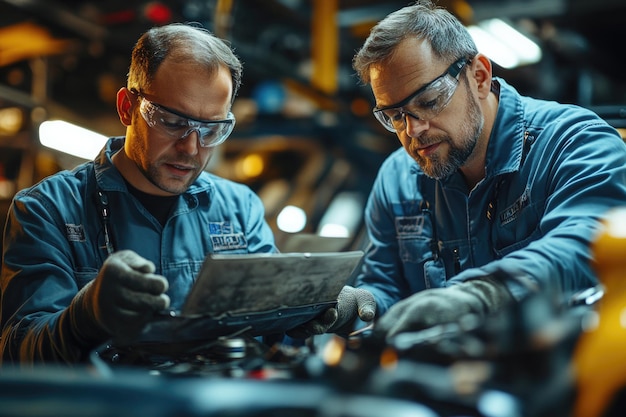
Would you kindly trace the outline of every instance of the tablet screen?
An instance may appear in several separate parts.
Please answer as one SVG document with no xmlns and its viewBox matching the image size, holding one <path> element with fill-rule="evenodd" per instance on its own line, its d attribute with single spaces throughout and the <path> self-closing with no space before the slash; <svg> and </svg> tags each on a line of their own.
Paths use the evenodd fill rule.
<svg viewBox="0 0 626 417">
<path fill-rule="evenodd" d="M 254 312 L 333 301 L 351 276 L 363 255 L 362 251 L 343 252 L 236 254 L 231 255 L 215 254 L 208 255 L 190 292 L 181 310 L 182 315 L 207 315 L 214 316 Z"/>
</svg>

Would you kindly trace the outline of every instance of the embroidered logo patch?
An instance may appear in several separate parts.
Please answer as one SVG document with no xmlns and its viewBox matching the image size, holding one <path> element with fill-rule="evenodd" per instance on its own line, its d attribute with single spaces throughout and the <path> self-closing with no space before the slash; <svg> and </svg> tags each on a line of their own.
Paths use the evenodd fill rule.
<svg viewBox="0 0 626 417">
<path fill-rule="evenodd" d="M 228 234 L 232 233 L 232 227 L 231 222 L 227 221 L 225 222 L 210 222 L 209 225 L 209 234 L 211 235 L 215 235 Z"/>
<path fill-rule="evenodd" d="M 424 225 L 424 215 L 417 215 L 419 216 L 396 217 L 395 222 L 396 233 L 399 235 L 421 235 L 423 231 Z"/>
<path fill-rule="evenodd" d="M 209 222 L 209 234 L 213 245 L 214 251 L 220 251 L 236 249 L 244 249 L 248 246 L 246 237 L 241 233 L 233 233 L 233 230 L 231 222 L 228 221 L 224 222 Z"/>
<path fill-rule="evenodd" d="M 523 209 L 529 205 L 530 201 L 530 192 L 527 188 L 522 195 L 511 205 L 504 210 L 499 216 L 500 224 L 505 225 L 517 219 L 520 213 Z"/>
<path fill-rule="evenodd" d="M 215 251 L 219 251 L 233 249 L 242 249 L 247 248 L 247 240 L 243 234 L 232 234 L 228 235 L 211 236 L 212 243 Z"/>
<path fill-rule="evenodd" d="M 68 241 L 79 242 L 85 242 L 86 239 L 85 236 L 83 225 L 65 224 L 66 234 Z"/>
</svg>

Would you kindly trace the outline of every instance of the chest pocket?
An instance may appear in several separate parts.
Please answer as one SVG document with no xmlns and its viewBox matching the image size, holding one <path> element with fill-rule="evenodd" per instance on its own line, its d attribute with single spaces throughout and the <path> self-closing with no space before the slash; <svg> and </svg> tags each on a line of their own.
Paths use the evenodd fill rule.
<svg viewBox="0 0 626 417">
<path fill-rule="evenodd" d="M 395 227 L 401 259 L 403 263 L 420 263 L 433 258 L 436 252 L 436 234 L 434 233 L 432 221 L 428 211 L 424 210 L 420 214 L 412 216 L 400 216 L 395 218 Z"/>
<path fill-rule="evenodd" d="M 447 286 L 446 281 L 461 272 L 463 268 L 471 266 L 470 255 L 470 242 L 458 237 L 450 239 L 439 240 L 444 236 L 439 236 L 438 227 L 433 222 L 433 216 L 427 208 L 416 216 L 396 218 L 396 229 L 399 251 L 406 279 L 413 292 L 428 288 L 435 288 Z"/>
<path fill-rule="evenodd" d="M 171 302 L 170 307 L 176 310 L 181 308 L 189 292 L 202 265 L 203 261 L 198 261 L 186 260 L 167 263 L 161 265 L 162 270 L 161 274 L 167 278 L 169 283 L 169 288 L 167 292 Z"/>
<path fill-rule="evenodd" d="M 514 251 L 527 246 L 531 242 L 538 239 L 541 235 L 539 224 L 541 217 L 539 211 L 544 202 L 537 202 L 532 200 L 530 189 L 526 188 L 523 192 L 513 199 L 513 201 L 496 212 L 496 214 L 492 220 L 492 225 L 491 236 L 494 252 L 498 258 L 500 258 Z"/>
<path fill-rule="evenodd" d="M 414 292 L 427 288 L 444 286 L 446 277 L 445 263 L 439 255 L 440 253 L 436 230 L 433 228 L 432 217 L 429 210 L 425 208 L 420 214 L 413 216 L 396 217 L 395 224 L 400 257 L 409 285 Z"/>
</svg>

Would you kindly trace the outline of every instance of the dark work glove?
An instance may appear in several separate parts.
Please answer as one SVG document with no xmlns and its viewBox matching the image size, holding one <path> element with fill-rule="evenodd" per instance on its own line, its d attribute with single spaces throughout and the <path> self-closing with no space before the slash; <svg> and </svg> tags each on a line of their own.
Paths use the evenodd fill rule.
<svg viewBox="0 0 626 417">
<path fill-rule="evenodd" d="M 389 338 L 403 332 L 417 331 L 437 325 L 458 321 L 463 316 L 467 314 L 473 314 L 480 318 L 484 317 L 501 309 L 513 301 L 513 298 L 505 285 L 499 280 L 491 276 L 483 278 L 470 280 L 450 287 L 429 289 L 418 292 L 392 306 L 375 324 L 373 334 L 378 337 Z"/>
<path fill-rule="evenodd" d="M 121 341 L 128 340 L 136 337 L 142 328 L 152 317 L 153 313 L 168 308 L 170 301 L 165 292 L 168 288 L 168 282 L 164 277 L 154 274 L 155 265 L 129 249 L 111 254 L 104 263 L 97 277 L 80 290 L 72 302 L 71 306 L 74 326 L 74 330 L 81 339 L 88 341 L 104 341 L 110 338 Z"/>
<path fill-rule="evenodd" d="M 349 286 L 344 286 L 337 299 L 337 304 L 335 308 L 328 309 L 323 313 L 314 319 L 287 332 L 290 337 L 299 338 L 306 338 L 317 334 L 330 333 L 346 334 L 351 331 L 357 317 L 364 321 L 368 322 L 374 320 L 376 309 L 376 303 L 372 294 L 366 290 Z"/>
</svg>

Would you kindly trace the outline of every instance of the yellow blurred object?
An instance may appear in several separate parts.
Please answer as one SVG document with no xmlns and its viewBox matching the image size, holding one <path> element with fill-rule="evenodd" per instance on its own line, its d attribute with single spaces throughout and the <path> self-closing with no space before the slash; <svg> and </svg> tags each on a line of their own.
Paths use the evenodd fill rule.
<svg viewBox="0 0 626 417">
<path fill-rule="evenodd" d="M 339 28 L 337 24 L 338 0 L 313 1 L 312 32 L 312 54 L 313 72 L 311 81 L 313 86 L 317 89 L 327 94 L 331 95 L 336 92 L 338 85 L 337 75 L 338 71 L 339 45 Z"/>
<path fill-rule="evenodd" d="M 584 329 L 577 343 L 573 359 L 573 363 L 577 388 L 573 417 L 598 417 L 603 416 L 613 400 L 616 393 L 626 386 L 626 213 L 626 208 L 612 209 L 607 215 L 602 228 L 592 246 L 593 266 L 604 288 L 604 296 L 598 303 L 596 308 L 597 318 L 592 328 Z"/>
<path fill-rule="evenodd" d="M 63 53 L 68 51 L 75 47 L 75 42 L 68 40 L 64 40 L 54 39 L 47 29 L 31 22 L 24 22 L 2 27 L 0 29 L 0 58 L 0 67 L 9 65 L 35 57 L 54 55 Z"/>
</svg>

